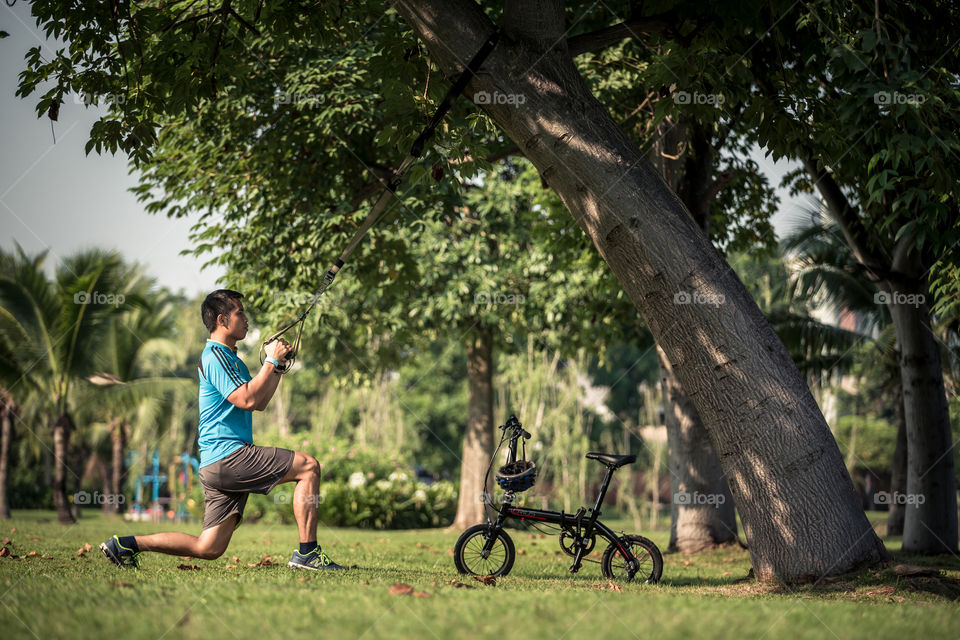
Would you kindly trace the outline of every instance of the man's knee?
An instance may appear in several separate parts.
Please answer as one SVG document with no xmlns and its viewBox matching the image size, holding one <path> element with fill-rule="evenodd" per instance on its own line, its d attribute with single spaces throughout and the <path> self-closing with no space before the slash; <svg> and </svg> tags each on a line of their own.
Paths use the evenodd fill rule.
<svg viewBox="0 0 960 640">
<path fill-rule="evenodd" d="M 198 547 L 196 554 L 197 558 L 208 560 L 214 560 L 222 556 L 226 549 L 226 545 L 218 544 L 215 542 L 201 542 Z"/>
<path fill-rule="evenodd" d="M 320 465 L 316 458 L 308 454 L 297 454 L 303 456 L 301 460 L 300 471 L 299 475 L 300 479 L 320 478 Z"/>
</svg>

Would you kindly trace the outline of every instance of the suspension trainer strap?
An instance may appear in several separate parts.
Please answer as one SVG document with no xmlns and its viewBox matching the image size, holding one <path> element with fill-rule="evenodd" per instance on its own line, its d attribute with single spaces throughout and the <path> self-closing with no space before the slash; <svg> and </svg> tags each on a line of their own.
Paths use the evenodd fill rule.
<svg viewBox="0 0 960 640">
<path fill-rule="evenodd" d="M 421 157 L 425 144 L 433 135 L 436 128 L 464 90 L 498 42 L 500 33 L 498 28 L 492 33 L 473 57 L 448 91 L 427 125 L 413 143 L 407 156 L 389 181 L 385 184 L 384 189 L 340 256 L 323 277 L 320 287 L 316 291 L 306 309 L 294 320 L 286 325 L 261 344 L 260 361 L 263 365 L 266 345 L 278 338 L 296 325 L 299 325 L 295 342 L 290 357 L 276 370 L 282 373 L 289 370 L 293 364 L 299 350 L 304 323 L 307 316 L 317 303 L 320 297 L 333 282 L 337 274 L 372 226 L 382 218 L 390 200 L 395 194 L 405 175 L 412 165 Z"/>
</svg>

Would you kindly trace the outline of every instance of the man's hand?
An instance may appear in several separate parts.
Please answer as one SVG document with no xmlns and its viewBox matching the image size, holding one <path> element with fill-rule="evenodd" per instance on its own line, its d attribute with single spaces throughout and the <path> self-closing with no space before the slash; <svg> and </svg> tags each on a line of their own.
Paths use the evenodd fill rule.
<svg viewBox="0 0 960 640">
<path fill-rule="evenodd" d="M 286 340 L 279 338 L 265 346 L 265 350 L 268 357 L 274 358 L 281 362 L 284 362 L 292 352 L 292 347 Z"/>
</svg>

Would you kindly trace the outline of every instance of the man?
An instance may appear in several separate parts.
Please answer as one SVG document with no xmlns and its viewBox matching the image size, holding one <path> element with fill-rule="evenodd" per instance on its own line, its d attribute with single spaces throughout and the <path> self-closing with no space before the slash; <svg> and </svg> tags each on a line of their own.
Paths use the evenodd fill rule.
<svg viewBox="0 0 960 640">
<path fill-rule="evenodd" d="M 267 494 L 279 483 L 295 482 L 293 508 L 299 531 L 300 546 L 287 565 L 301 570 L 345 569 L 330 560 L 317 543 L 317 500 L 320 478 L 320 465 L 313 456 L 285 449 L 255 446 L 252 439 L 252 410 L 264 411 L 281 380 L 278 368 L 291 352 L 291 346 L 282 339 L 267 345 L 267 360 L 254 378 L 236 354 L 236 343 L 247 335 L 248 325 L 241 300 L 243 295 L 235 291 L 222 289 L 208 295 L 201 306 L 202 319 L 210 334 L 199 362 L 199 417 L 200 479 L 205 495 L 203 526 L 199 537 L 177 532 L 161 533 L 142 536 L 114 536 L 99 546 L 105 556 L 120 568 L 139 567 L 139 554 L 146 551 L 214 560 L 224 554 L 234 530 L 240 523 L 249 492 Z"/>
</svg>

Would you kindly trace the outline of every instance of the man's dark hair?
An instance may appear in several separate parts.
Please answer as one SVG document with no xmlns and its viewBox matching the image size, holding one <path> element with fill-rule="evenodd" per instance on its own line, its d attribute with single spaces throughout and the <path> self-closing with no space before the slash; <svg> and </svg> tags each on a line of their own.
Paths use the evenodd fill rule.
<svg viewBox="0 0 960 640">
<path fill-rule="evenodd" d="M 237 304 L 244 297 L 241 293 L 227 289 L 221 289 L 212 292 L 207 296 L 202 304 L 201 312 L 203 324 L 211 334 L 217 327 L 217 319 L 219 315 L 229 316 Z"/>
</svg>

